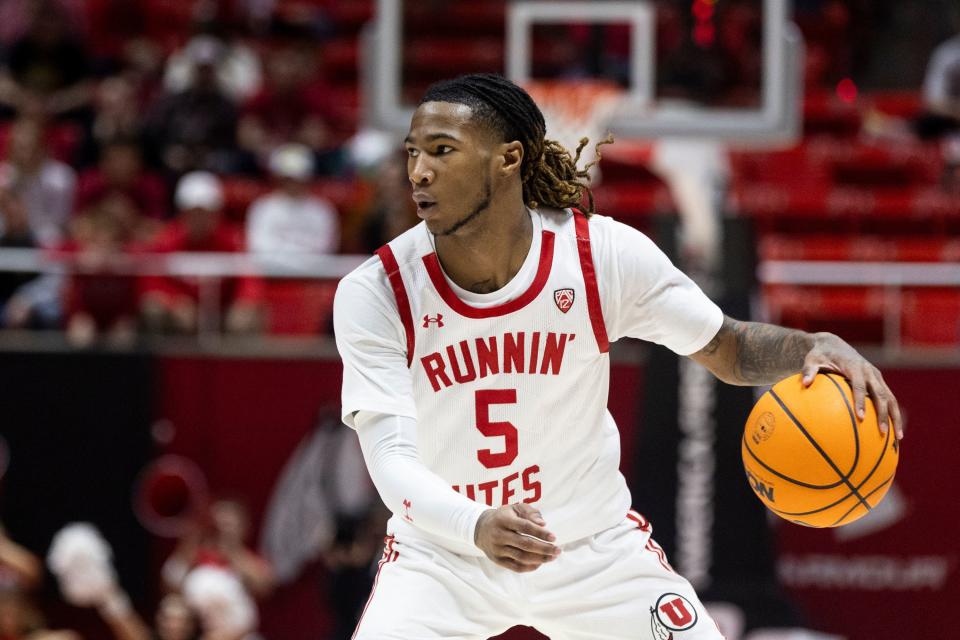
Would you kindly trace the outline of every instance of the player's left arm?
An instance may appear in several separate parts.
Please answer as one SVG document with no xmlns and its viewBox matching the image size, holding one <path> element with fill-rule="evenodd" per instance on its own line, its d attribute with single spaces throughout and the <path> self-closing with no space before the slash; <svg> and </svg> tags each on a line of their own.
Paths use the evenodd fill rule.
<svg viewBox="0 0 960 640">
<path fill-rule="evenodd" d="M 741 321 L 725 316 L 721 328 L 708 344 L 690 357 L 709 370 L 721 380 L 730 384 L 759 386 L 773 384 L 786 377 L 801 372 L 805 386 L 811 384 L 817 372 L 823 370 L 839 373 L 850 381 L 857 413 L 860 418 L 864 417 L 865 396 L 870 395 L 876 407 L 881 430 L 885 433 L 891 420 L 898 439 L 903 437 L 902 419 L 898 403 L 879 370 L 842 339 L 830 333 L 809 333 L 764 323 Z"/>
</svg>

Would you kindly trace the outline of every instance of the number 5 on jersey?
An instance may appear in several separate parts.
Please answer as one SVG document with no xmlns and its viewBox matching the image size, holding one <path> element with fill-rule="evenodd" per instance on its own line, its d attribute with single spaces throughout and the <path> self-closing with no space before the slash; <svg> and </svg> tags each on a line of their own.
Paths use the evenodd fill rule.
<svg viewBox="0 0 960 640">
<path fill-rule="evenodd" d="M 514 462 L 518 455 L 518 432 L 515 426 L 509 422 L 491 422 L 489 416 L 490 405 L 503 404 L 516 404 L 516 389 L 497 389 L 493 390 L 479 390 L 475 392 L 476 406 L 476 427 L 485 437 L 504 437 L 505 450 L 501 452 L 494 452 L 489 449 L 481 449 L 477 451 L 477 458 L 482 465 L 487 468 L 495 468 L 507 466 Z"/>
</svg>

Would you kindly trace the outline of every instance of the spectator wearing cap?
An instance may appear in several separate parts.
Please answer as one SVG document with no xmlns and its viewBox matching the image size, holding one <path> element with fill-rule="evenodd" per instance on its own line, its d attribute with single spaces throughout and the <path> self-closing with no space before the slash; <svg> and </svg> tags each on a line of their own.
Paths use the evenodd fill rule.
<svg viewBox="0 0 960 640">
<path fill-rule="evenodd" d="M 276 189 L 253 202 L 247 214 L 247 239 L 249 251 L 258 254 L 271 261 L 295 261 L 298 255 L 335 253 L 339 246 L 339 222 L 335 207 L 327 200 L 311 193 L 310 186 L 314 165 L 310 149 L 302 145 L 291 144 L 280 147 L 270 155 L 269 169 L 277 184 Z"/>
<path fill-rule="evenodd" d="M 224 198 L 221 183 L 213 173 L 199 171 L 186 174 L 178 183 L 175 194 L 175 204 L 178 210 L 178 216 L 162 230 L 150 248 L 157 253 L 186 252 L 213 252 L 228 253 L 245 251 L 240 229 L 222 218 Z M 145 278 L 141 309 L 146 329 L 156 332 L 191 333 L 198 329 L 200 292 L 198 278 L 169 276 Z M 222 278 L 219 292 L 220 312 L 225 316 L 224 329 L 234 333 L 252 332 L 260 327 L 262 288 L 260 279 L 251 277 Z"/>
<path fill-rule="evenodd" d="M 195 83 L 195 60 L 208 57 L 212 59 L 214 79 L 218 86 L 230 99 L 239 102 L 249 98 L 259 90 L 262 82 L 262 75 L 259 57 L 253 49 L 238 41 L 228 43 L 213 35 L 201 33 L 190 39 L 182 49 L 173 53 L 167 61 L 164 77 L 164 85 L 167 90 L 174 93 L 186 90 Z"/>
<path fill-rule="evenodd" d="M 209 506 L 205 519 L 181 538 L 175 550 L 163 565 L 161 572 L 165 587 L 172 592 L 182 590 L 191 570 L 204 566 L 220 567 L 233 573 L 239 580 L 245 591 L 255 598 L 262 599 L 271 595 L 275 586 L 275 576 L 270 563 L 250 547 L 249 539 L 253 531 L 250 511 L 242 500 L 230 497 L 220 497 Z"/>
<path fill-rule="evenodd" d="M 206 40 L 190 51 L 193 71 L 189 84 L 184 90 L 166 94 L 158 100 L 148 114 L 144 126 L 145 141 L 156 162 L 175 178 L 193 170 L 232 171 L 236 162 L 235 140 L 237 120 L 237 110 L 231 98 L 221 89 L 216 80 L 216 64 L 221 55 L 218 40 Z"/>
</svg>

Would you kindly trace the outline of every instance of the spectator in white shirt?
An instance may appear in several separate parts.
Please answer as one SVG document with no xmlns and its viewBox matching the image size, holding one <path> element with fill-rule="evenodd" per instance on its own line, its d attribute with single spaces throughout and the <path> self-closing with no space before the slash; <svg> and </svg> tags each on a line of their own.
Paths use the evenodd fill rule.
<svg viewBox="0 0 960 640">
<path fill-rule="evenodd" d="M 954 193 L 960 192 L 960 32 L 950 39 L 940 44 L 933 53 L 927 68 L 923 89 L 923 99 L 927 114 L 919 119 L 915 127 L 921 137 L 940 138 L 942 155 L 944 159 L 944 171 L 942 181 L 945 188 Z"/>
<path fill-rule="evenodd" d="M 933 113 L 956 120 L 960 120 L 960 32 L 950 39 L 940 44 L 933 53 L 927 68 L 923 88 L 923 99 L 925 107 Z"/>
<path fill-rule="evenodd" d="M 44 126 L 39 120 L 26 117 L 16 121 L 11 129 L 6 159 L 0 163 L 0 187 L 16 191 L 20 196 L 26 208 L 29 226 L 37 244 L 41 246 L 55 246 L 65 238 L 66 226 L 73 207 L 77 176 L 70 166 L 49 157 Z"/>
<path fill-rule="evenodd" d="M 248 213 L 246 233 L 248 250 L 261 255 L 273 262 L 295 266 L 298 254 L 329 254 L 338 251 L 340 239 L 338 215 L 332 203 L 311 193 L 310 182 L 314 169 L 312 151 L 305 146 L 296 144 L 281 145 L 270 156 L 269 169 L 278 183 L 275 190 L 253 202 Z"/>
</svg>

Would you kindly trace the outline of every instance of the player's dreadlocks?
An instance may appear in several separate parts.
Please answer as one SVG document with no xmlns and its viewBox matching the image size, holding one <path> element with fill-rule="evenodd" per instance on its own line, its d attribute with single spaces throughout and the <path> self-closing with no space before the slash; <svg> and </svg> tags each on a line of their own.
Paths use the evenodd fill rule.
<svg viewBox="0 0 960 640">
<path fill-rule="evenodd" d="M 593 195 L 587 183 L 589 169 L 600 160 L 599 147 L 614 141 L 610 135 L 596 145 L 597 157 L 581 170 L 577 168 L 582 151 L 590 141 L 582 137 L 574 156 L 557 141 L 546 139 L 546 126 L 542 112 L 526 91 L 503 77 L 492 74 L 471 74 L 439 82 L 428 88 L 420 103 L 435 101 L 463 104 L 472 108 L 473 117 L 501 134 L 504 142 L 520 141 L 524 148 L 521 175 L 524 201 L 531 208 L 542 206 L 558 208 L 579 207 L 585 191 L 588 197 L 588 207 L 585 212 L 589 217 L 594 211 Z"/>
</svg>

